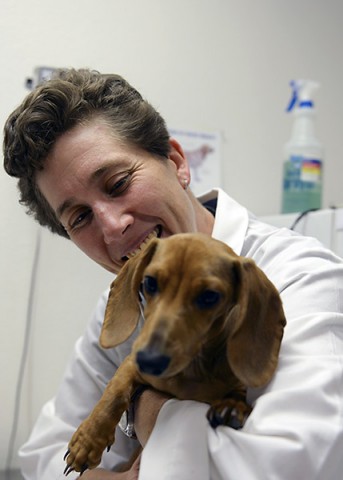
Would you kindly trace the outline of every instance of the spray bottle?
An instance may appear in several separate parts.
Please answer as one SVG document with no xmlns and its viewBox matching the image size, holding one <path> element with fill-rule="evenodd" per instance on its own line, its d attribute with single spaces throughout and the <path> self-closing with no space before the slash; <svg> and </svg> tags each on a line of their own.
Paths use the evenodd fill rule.
<svg viewBox="0 0 343 480">
<path fill-rule="evenodd" d="M 315 113 L 313 99 L 313 93 L 320 86 L 317 82 L 306 80 L 298 80 L 290 82 L 293 92 L 291 100 L 287 109 L 288 113 L 294 110 L 294 122 L 290 140 L 286 144 L 284 148 L 283 188 L 282 197 L 282 213 L 303 212 L 308 210 L 321 208 L 322 194 L 323 148 L 322 144 L 318 141 L 315 135 L 314 121 Z"/>
</svg>

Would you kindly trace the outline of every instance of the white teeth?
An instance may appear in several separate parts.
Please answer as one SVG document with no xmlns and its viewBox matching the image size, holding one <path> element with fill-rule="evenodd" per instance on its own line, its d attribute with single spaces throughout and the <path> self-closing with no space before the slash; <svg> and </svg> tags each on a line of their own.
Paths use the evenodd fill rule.
<svg viewBox="0 0 343 480">
<path fill-rule="evenodd" d="M 150 233 L 137 249 L 131 252 L 126 255 L 129 259 L 133 257 L 138 253 L 144 249 L 151 239 L 159 237 L 158 236 L 159 231 L 160 230 L 156 229 Z"/>
</svg>

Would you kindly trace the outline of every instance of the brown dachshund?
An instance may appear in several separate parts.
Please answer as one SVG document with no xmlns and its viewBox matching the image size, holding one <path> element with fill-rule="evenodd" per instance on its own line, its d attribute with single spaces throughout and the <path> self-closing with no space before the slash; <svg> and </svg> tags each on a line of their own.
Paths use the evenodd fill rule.
<svg viewBox="0 0 343 480">
<path fill-rule="evenodd" d="M 139 293 L 141 289 L 146 301 L 144 326 L 133 345 L 132 352 L 123 362 L 106 388 L 102 397 L 89 416 L 80 426 L 70 441 L 66 455 L 67 466 L 65 472 L 81 471 L 98 466 L 104 449 L 113 443 L 115 428 L 139 385 L 146 384 L 180 399 L 191 399 L 210 404 L 208 418 L 213 427 L 224 424 L 238 428 L 242 426 L 251 409 L 245 402 L 246 387 L 260 387 L 269 382 L 276 368 L 285 323 L 285 318 L 279 294 L 274 286 L 252 260 L 238 256 L 226 244 L 201 234 L 178 234 L 162 240 L 153 239 L 144 250 L 126 263 L 112 284 L 100 340 L 101 347 L 112 348 L 127 340 L 136 328 L 140 313 Z"/>
</svg>

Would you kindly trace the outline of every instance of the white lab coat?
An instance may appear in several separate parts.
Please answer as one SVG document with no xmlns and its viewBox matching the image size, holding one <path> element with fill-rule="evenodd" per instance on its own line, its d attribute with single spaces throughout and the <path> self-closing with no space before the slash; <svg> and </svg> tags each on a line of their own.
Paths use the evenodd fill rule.
<svg viewBox="0 0 343 480">
<path fill-rule="evenodd" d="M 314 239 L 303 237 L 286 229 L 278 229 L 260 222 L 219 189 L 203 197 L 202 202 L 218 195 L 218 199 L 213 236 L 227 243 L 239 254 L 253 258 L 275 285 L 281 294 L 287 319 L 277 372 L 265 388 L 248 390 L 248 397 L 253 406 L 253 410 L 242 430 L 238 431 L 226 427 L 210 428 L 205 416 L 208 406 L 192 401 L 168 400 L 161 410 L 153 432 L 143 453 L 139 479 L 147 480 L 341 480 L 343 474 L 343 261 Z M 106 302 L 106 294 L 101 299 L 84 336 L 77 342 L 73 357 L 56 398 L 45 405 L 29 440 L 19 451 L 23 472 L 27 480 L 54 480 L 61 477 L 64 466 L 62 458 L 71 435 L 99 398 L 115 369 L 129 351 L 134 335 L 130 342 L 110 351 L 101 350 L 97 344 Z M 134 448 L 136 442 L 126 439 L 119 431 L 115 444 L 109 453 L 104 453 L 102 466 L 109 469 L 126 458 L 129 450 Z M 77 478 L 72 473 L 68 478 Z"/>
</svg>

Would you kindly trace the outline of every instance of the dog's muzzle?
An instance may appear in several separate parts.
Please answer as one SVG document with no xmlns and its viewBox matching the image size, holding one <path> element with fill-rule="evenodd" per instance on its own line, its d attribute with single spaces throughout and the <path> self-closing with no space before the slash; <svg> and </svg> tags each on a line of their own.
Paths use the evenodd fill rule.
<svg viewBox="0 0 343 480">
<path fill-rule="evenodd" d="M 141 350 L 137 352 L 136 356 L 136 360 L 139 370 L 143 373 L 151 375 L 158 376 L 162 375 L 164 371 L 168 368 L 170 361 L 170 357 L 156 352 L 151 351 L 147 350 Z"/>
</svg>

